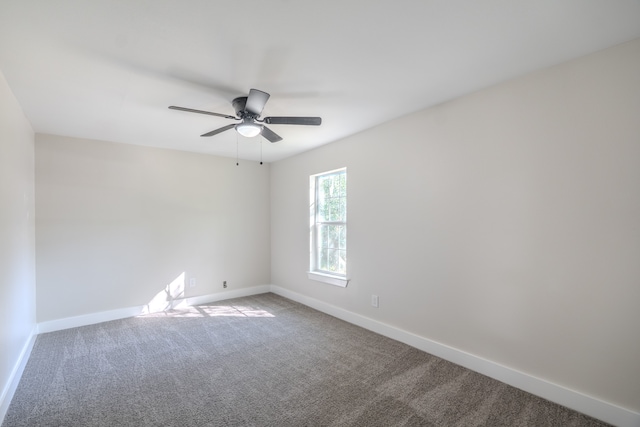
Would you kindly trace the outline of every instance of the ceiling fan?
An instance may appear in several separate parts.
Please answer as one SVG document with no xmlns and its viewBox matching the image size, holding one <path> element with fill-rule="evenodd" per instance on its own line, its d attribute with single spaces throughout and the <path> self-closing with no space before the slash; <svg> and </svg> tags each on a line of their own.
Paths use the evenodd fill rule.
<svg viewBox="0 0 640 427">
<path fill-rule="evenodd" d="M 260 116 L 265 105 L 270 96 L 268 93 L 255 89 L 251 89 L 248 96 L 238 97 L 233 100 L 232 104 L 237 116 L 235 116 L 199 110 L 176 106 L 170 106 L 167 108 L 176 110 L 216 116 L 234 120 L 241 120 L 241 122 L 236 124 L 230 124 L 201 135 L 203 137 L 209 137 L 234 128 L 240 134 L 246 137 L 254 137 L 261 134 L 268 140 L 273 143 L 283 139 L 267 127 L 262 123 L 271 124 L 306 125 L 312 125 L 317 126 L 321 124 L 321 117 L 266 117 L 260 120 Z"/>
</svg>

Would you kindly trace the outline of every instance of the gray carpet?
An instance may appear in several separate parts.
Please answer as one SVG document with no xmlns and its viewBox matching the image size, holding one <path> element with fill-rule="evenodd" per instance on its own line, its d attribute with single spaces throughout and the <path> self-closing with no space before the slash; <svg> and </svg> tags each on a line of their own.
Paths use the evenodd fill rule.
<svg viewBox="0 0 640 427">
<path fill-rule="evenodd" d="M 204 305 L 173 312 L 126 319 L 39 335 L 2 426 L 303 426 L 604 426 L 600 422 L 400 343 L 360 328 L 273 294 L 264 294 Z"/>
</svg>

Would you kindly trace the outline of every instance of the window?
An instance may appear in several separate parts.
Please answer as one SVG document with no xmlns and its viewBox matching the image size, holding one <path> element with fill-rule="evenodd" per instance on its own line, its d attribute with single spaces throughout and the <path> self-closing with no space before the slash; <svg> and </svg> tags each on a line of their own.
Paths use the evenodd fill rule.
<svg viewBox="0 0 640 427">
<path fill-rule="evenodd" d="M 347 179 L 346 168 L 310 176 L 310 265 L 309 278 L 345 287 L 348 282 L 346 275 L 347 271 Z"/>
</svg>

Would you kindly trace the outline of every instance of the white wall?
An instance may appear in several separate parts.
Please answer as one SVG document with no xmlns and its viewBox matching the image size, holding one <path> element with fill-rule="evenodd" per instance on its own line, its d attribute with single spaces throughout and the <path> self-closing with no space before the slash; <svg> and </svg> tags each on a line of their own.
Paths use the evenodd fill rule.
<svg viewBox="0 0 640 427">
<path fill-rule="evenodd" d="M 544 70 L 388 123 L 330 145 L 271 165 L 272 284 L 396 327 L 613 404 L 640 413 L 640 69 L 640 39 L 550 69 Z M 308 280 L 308 175 L 345 166 L 348 170 L 348 272 L 352 280 L 346 289 Z M 380 296 L 379 309 L 369 306 L 372 293 Z"/>
<path fill-rule="evenodd" d="M 34 258 L 35 254 L 34 233 L 34 136 L 30 125 L 8 86 L 3 74 L 0 71 L 0 423 L 8 406 L 12 391 L 12 384 L 19 376 L 19 366 L 30 342 L 36 326 L 35 301 L 35 275 Z"/>
<path fill-rule="evenodd" d="M 163 291 L 175 280 L 187 285 L 181 296 L 191 297 L 223 291 L 222 281 L 228 281 L 227 292 L 270 282 L 270 255 L 269 165 L 260 165 L 254 162 L 242 162 L 236 167 L 235 160 L 199 154 L 37 134 L 35 148 L 36 165 L 37 301 L 37 320 L 41 322 L 143 305 L 152 301 L 159 294 L 159 303 L 167 302 Z M 197 287 L 189 287 L 189 278 L 195 278 Z"/>
</svg>

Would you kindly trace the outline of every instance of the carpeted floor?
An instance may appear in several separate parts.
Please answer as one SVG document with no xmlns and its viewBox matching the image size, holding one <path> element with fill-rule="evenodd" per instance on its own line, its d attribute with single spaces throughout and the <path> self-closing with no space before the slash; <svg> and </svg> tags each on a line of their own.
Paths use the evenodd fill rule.
<svg viewBox="0 0 640 427">
<path fill-rule="evenodd" d="M 605 426 L 596 420 L 536 397 L 403 344 L 360 328 L 273 294 L 264 294 L 193 307 L 185 310 L 126 319 L 45 334 L 38 337 L 2 427 L 40 426 L 364 426 Z"/>
</svg>

